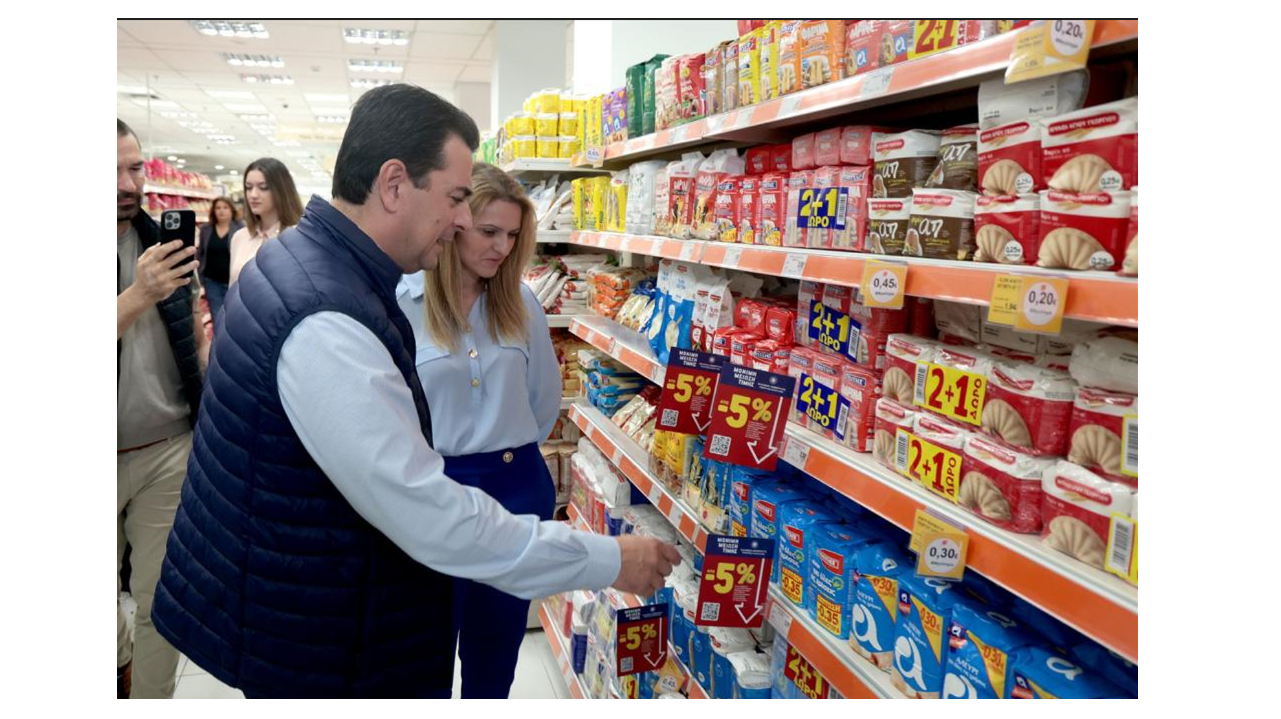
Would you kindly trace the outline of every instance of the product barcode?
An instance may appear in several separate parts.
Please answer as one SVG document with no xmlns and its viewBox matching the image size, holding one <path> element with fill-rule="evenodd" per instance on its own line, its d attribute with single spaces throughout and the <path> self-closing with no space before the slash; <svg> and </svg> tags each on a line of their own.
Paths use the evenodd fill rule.
<svg viewBox="0 0 1281 719">
<path fill-rule="evenodd" d="M 719 613 L 720 605 L 716 603 L 707 602 L 702 605 L 700 613 L 700 620 L 705 621 L 714 622 L 719 620 Z"/>
<path fill-rule="evenodd" d="M 848 404 L 841 404 L 838 414 L 836 425 L 834 431 L 838 439 L 844 440 L 847 429 L 847 425 L 849 410 Z"/>
<path fill-rule="evenodd" d="M 676 427 L 678 423 L 678 411 L 674 409 L 663 409 L 660 426 L 665 427 Z"/>
<path fill-rule="evenodd" d="M 621 672 L 625 673 L 633 671 L 633 657 L 622 657 L 620 660 L 620 666 Z"/>
<path fill-rule="evenodd" d="M 908 467 L 909 445 L 908 435 L 901 432 L 896 437 L 896 455 L 895 459 L 896 467 L 900 472 L 906 473 Z"/>
<path fill-rule="evenodd" d="M 1112 529 L 1112 546 L 1108 564 L 1109 568 L 1123 575 L 1128 574 L 1130 565 L 1133 546 L 1133 525 L 1127 520 L 1114 517 Z"/>
<path fill-rule="evenodd" d="M 839 192 L 838 196 L 837 213 L 835 219 L 836 222 L 843 225 L 846 221 L 848 198 L 848 191 Z"/>
<path fill-rule="evenodd" d="M 711 450 L 710 454 L 714 456 L 725 456 L 729 454 L 731 445 L 731 438 L 723 435 L 714 435 L 711 439 Z"/>
<path fill-rule="evenodd" d="M 1138 423 L 1137 418 L 1131 418 L 1126 421 L 1125 432 L 1125 443 L 1124 464 L 1123 469 L 1124 473 L 1137 475 L 1139 470 L 1138 457 Z"/>
<path fill-rule="evenodd" d="M 914 389 L 915 402 L 920 405 L 925 404 L 926 380 L 928 373 L 928 365 L 921 363 L 916 365 L 916 375 Z"/>
</svg>

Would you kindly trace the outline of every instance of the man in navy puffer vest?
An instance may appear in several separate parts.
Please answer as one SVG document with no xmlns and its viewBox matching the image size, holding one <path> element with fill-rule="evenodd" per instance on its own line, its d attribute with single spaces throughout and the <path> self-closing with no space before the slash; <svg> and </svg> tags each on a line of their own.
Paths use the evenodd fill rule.
<svg viewBox="0 0 1281 719">
<path fill-rule="evenodd" d="M 470 152 L 478 146 L 477 128 L 464 113 L 421 87 L 393 85 L 368 91 L 355 105 L 336 163 L 332 204 L 313 197 L 299 225 L 263 247 L 226 298 L 223 334 L 215 340 L 188 471 L 152 612 L 157 630 L 200 667 L 251 697 L 448 697 L 452 682 L 451 575 L 481 581 L 518 596 L 533 597 L 571 589 L 613 586 L 645 596 L 657 590 L 680 556 L 672 546 L 642 537 L 609 538 L 570 530 L 565 524 L 509 514 L 486 493 L 450 481 L 431 445 L 431 412 L 465 423 L 466 408 L 428 407 L 414 365 L 415 337 L 393 294 L 402 273 L 434 268 L 441 242 L 470 226 Z"/>
</svg>

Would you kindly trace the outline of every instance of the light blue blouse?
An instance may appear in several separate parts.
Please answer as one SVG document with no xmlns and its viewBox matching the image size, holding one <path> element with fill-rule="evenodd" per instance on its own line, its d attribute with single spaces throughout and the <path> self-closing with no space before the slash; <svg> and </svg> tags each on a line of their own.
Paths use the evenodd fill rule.
<svg viewBox="0 0 1281 719">
<path fill-rule="evenodd" d="M 495 341 L 487 327 L 486 294 L 480 295 L 467 318 L 473 330 L 460 338 L 458 350 L 453 353 L 432 341 L 425 328 L 423 272 L 404 276 L 397 289 L 398 303 L 413 326 L 417 349 L 416 364 L 431 412 L 434 448 L 442 455 L 449 457 L 504 450 L 547 439 L 561 410 L 562 378 L 551 341 L 545 314 L 532 291 L 522 284 L 522 294 L 529 316 L 529 338 L 527 342 Z"/>
</svg>

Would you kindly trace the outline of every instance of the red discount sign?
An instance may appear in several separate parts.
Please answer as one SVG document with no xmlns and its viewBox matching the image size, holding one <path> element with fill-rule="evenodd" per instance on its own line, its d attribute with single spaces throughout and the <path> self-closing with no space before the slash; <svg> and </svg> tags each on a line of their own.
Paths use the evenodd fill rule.
<svg viewBox="0 0 1281 719">
<path fill-rule="evenodd" d="M 764 610 L 775 547 L 774 539 L 708 535 L 695 617 L 695 625 L 748 628 L 760 627 L 765 619 Z"/>
<path fill-rule="evenodd" d="M 668 602 L 635 608 L 621 609 L 617 616 L 617 673 L 620 677 L 633 674 L 659 670 L 667 661 L 667 634 Z"/>
<path fill-rule="evenodd" d="M 828 690 L 825 681 L 815 668 L 793 646 L 789 645 L 784 670 L 784 676 L 791 681 L 802 693 L 811 698 L 816 699 L 824 698 Z"/>
<path fill-rule="evenodd" d="M 711 407 L 718 380 L 724 364 L 724 357 L 691 350 L 672 348 L 665 375 L 664 388 L 659 404 L 657 426 L 661 430 L 685 434 L 704 434 L 711 423 Z"/>
<path fill-rule="evenodd" d="M 704 454 L 707 458 L 765 470 L 773 470 L 777 465 L 779 444 L 785 427 L 785 418 L 790 413 L 795 379 L 789 376 L 726 364 L 722 369 L 712 404 L 712 412 Z"/>
</svg>

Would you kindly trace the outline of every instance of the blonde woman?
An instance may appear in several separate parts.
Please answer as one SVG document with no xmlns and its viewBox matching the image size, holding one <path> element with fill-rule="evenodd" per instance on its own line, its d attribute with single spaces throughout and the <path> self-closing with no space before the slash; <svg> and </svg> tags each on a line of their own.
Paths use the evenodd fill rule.
<svg viewBox="0 0 1281 719">
<path fill-rule="evenodd" d="M 297 224 L 303 212 L 302 204 L 291 175 L 283 163 L 273 158 L 260 158 L 249 165 L 244 173 L 245 217 L 245 227 L 236 232 L 231 239 L 230 256 L 229 286 L 235 283 L 244 267 L 256 254 L 265 242 L 278 236 L 281 231 Z"/>
<path fill-rule="evenodd" d="M 543 310 L 531 290 L 521 282 L 521 274 L 535 251 L 535 209 L 517 182 L 494 166 L 479 163 L 472 169 L 471 228 L 445 244 L 435 271 L 406 276 L 397 291 L 399 304 L 414 325 L 418 370 L 432 415 L 433 447 L 445 458 L 447 475 L 460 483 L 482 489 L 514 514 L 534 514 L 550 520 L 556 493 L 539 448 L 557 420 L 562 391 L 561 377 Z M 462 698 L 506 698 L 509 694 L 530 603 L 469 579 L 455 579 L 454 628 L 462 670 Z"/>
</svg>

